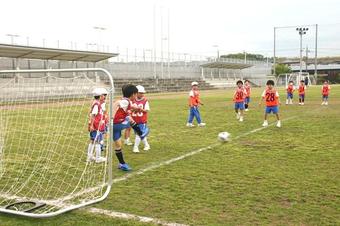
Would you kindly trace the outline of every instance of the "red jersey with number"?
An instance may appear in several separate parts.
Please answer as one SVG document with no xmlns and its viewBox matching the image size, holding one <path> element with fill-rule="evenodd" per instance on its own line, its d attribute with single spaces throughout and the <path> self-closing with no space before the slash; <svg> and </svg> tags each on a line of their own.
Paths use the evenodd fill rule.
<svg viewBox="0 0 340 226">
<path fill-rule="evenodd" d="M 92 118 L 92 113 L 94 108 L 97 107 L 98 111 L 96 115 L 94 117 L 93 126 L 94 130 L 104 131 L 105 129 L 105 123 L 103 111 L 101 105 L 101 103 L 99 101 L 95 100 L 92 104 L 91 108 L 91 112 L 90 113 Z"/>
<path fill-rule="evenodd" d="M 274 89 L 267 89 L 263 92 L 262 97 L 265 98 L 266 104 L 267 107 L 271 107 L 276 106 L 279 104 L 278 97 L 279 99 L 279 95 L 278 92 Z"/>
<path fill-rule="evenodd" d="M 129 99 L 127 98 L 122 98 L 120 101 L 117 112 L 116 113 L 114 117 L 114 123 L 117 124 L 124 122 L 127 116 L 130 115 L 131 109 L 131 103 Z"/>
<path fill-rule="evenodd" d="M 147 123 L 148 116 L 147 112 L 143 112 L 139 111 L 141 112 L 132 112 L 132 117 L 137 124 L 143 124 Z M 132 103 L 133 106 L 135 107 L 142 108 L 144 110 L 149 110 L 148 101 L 146 98 L 141 98 L 143 99 L 135 99 Z"/>
<path fill-rule="evenodd" d="M 330 86 L 328 85 L 323 85 L 322 89 L 322 93 L 324 96 L 328 96 L 330 91 Z"/>
<path fill-rule="evenodd" d="M 250 85 L 245 85 L 245 88 L 244 86 L 246 93 L 246 97 L 250 97 L 251 92 L 251 88 Z"/>
<path fill-rule="evenodd" d="M 304 85 L 300 85 L 299 88 L 299 93 L 300 95 L 305 94 L 305 86 Z"/>
<path fill-rule="evenodd" d="M 197 90 L 191 90 L 189 94 L 189 106 L 191 107 L 198 106 L 200 102 L 199 91 Z"/>
<path fill-rule="evenodd" d="M 287 89 L 287 93 L 292 94 L 294 91 L 294 85 L 288 85 Z"/>
<path fill-rule="evenodd" d="M 241 88 L 237 88 L 234 95 L 233 99 L 235 103 L 241 103 L 245 101 L 245 98 L 247 94 L 244 88 L 243 87 Z"/>
</svg>

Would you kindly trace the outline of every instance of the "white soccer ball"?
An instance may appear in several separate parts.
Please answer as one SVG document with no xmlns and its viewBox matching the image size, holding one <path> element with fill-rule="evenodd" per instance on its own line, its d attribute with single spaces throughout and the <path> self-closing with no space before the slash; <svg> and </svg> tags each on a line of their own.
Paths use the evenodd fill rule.
<svg viewBox="0 0 340 226">
<path fill-rule="evenodd" d="M 229 141 L 230 137 L 230 134 L 227 132 L 220 132 L 218 135 L 218 140 L 222 141 L 223 142 Z"/>
</svg>

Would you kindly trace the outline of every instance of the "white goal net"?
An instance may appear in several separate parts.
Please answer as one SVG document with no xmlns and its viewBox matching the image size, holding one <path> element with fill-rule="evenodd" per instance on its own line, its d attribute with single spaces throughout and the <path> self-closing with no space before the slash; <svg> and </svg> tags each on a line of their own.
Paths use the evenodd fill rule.
<svg viewBox="0 0 340 226">
<path fill-rule="evenodd" d="M 90 140 L 88 129 L 89 112 L 93 101 L 92 89 L 99 87 L 106 88 L 109 93 L 106 99 L 106 110 L 111 118 L 112 111 L 111 109 L 114 90 L 112 76 L 104 69 L 90 68 L 92 69 L 67 69 L 0 71 L 0 212 L 9 213 L 33 217 L 48 217 L 103 200 L 110 192 L 112 177 L 112 169 L 111 128 L 104 136 L 104 144 L 100 155 L 108 160 L 103 162 L 87 161 L 87 151 Z"/>
</svg>

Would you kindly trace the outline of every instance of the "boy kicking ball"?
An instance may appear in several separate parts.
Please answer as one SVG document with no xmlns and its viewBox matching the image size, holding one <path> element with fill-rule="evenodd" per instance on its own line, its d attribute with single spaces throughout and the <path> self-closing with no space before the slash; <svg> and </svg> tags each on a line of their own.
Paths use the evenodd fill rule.
<svg viewBox="0 0 340 226">
<path fill-rule="evenodd" d="M 268 125 L 267 116 L 272 112 L 276 115 L 277 121 L 277 127 L 281 127 L 281 123 L 280 118 L 278 112 L 279 110 L 278 105 L 280 105 L 279 95 L 277 91 L 274 88 L 274 84 L 275 84 L 273 80 L 268 80 L 266 84 L 267 86 L 266 91 L 265 89 L 262 95 L 262 98 L 259 104 L 261 107 L 261 105 L 264 99 L 266 103 L 266 104 L 263 127 L 267 127 Z"/>
<path fill-rule="evenodd" d="M 236 118 L 241 122 L 243 122 L 243 118 L 245 106 L 244 101 L 245 103 L 245 98 L 247 94 L 247 93 L 243 86 L 243 82 L 240 80 L 236 82 L 237 86 L 237 87 L 233 97 L 233 102 L 234 100 L 235 106 Z"/>
</svg>

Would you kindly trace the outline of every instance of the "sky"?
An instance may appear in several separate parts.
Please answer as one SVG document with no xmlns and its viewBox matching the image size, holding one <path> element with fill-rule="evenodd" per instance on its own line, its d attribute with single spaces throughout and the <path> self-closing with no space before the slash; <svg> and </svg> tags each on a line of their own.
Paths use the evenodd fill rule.
<svg viewBox="0 0 340 226">
<path fill-rule="evenodd" d="M 80 1 L 72 0 L 2 0 L 0 18 L 0 43 L 11 43 L 11 39 L 7 34 L 20 35 L 12 39 L 15 44 L 27 44 L 38 46 L 57 47 L 59 39 L 59 47 L 63 48 L 92 49 L 98 48 L 93 44 L 100 43 L 100 51 L 120 52 L 122 55 L 136 51 L 146 53 L 155 47 L 159 55 L 162 48 L 165 54 L 168 50 L 168 43 L 170 52 L 197 55 L 216 55 L 218 50 L 220 55 L 245 51 L 269 56 L 273 56 L 273 28 L 281 26 L 295 26 L 313 24 L 319 24 L 319 55 L 340 55 L 340 0 L 325 0 L 321 1 L 309 0 L 286 0 L 282 1 L 266 0 L 240 0 L 236 1 L 218 0 L 127 0 L 121 1 L 111 0 L 84 0 Z M 294 28 L 277 30 L 277 45 L 278 55 L 293 55 L 298 54 L 299 44 L 299 37 Z M 309 31 L 303 38 L 303 47 L 308 47 L 313 55 L 315 43 L 315 28 L 311 26 Z M 93 29 L 101 26 L 104 30 Z"/>
</svg>

